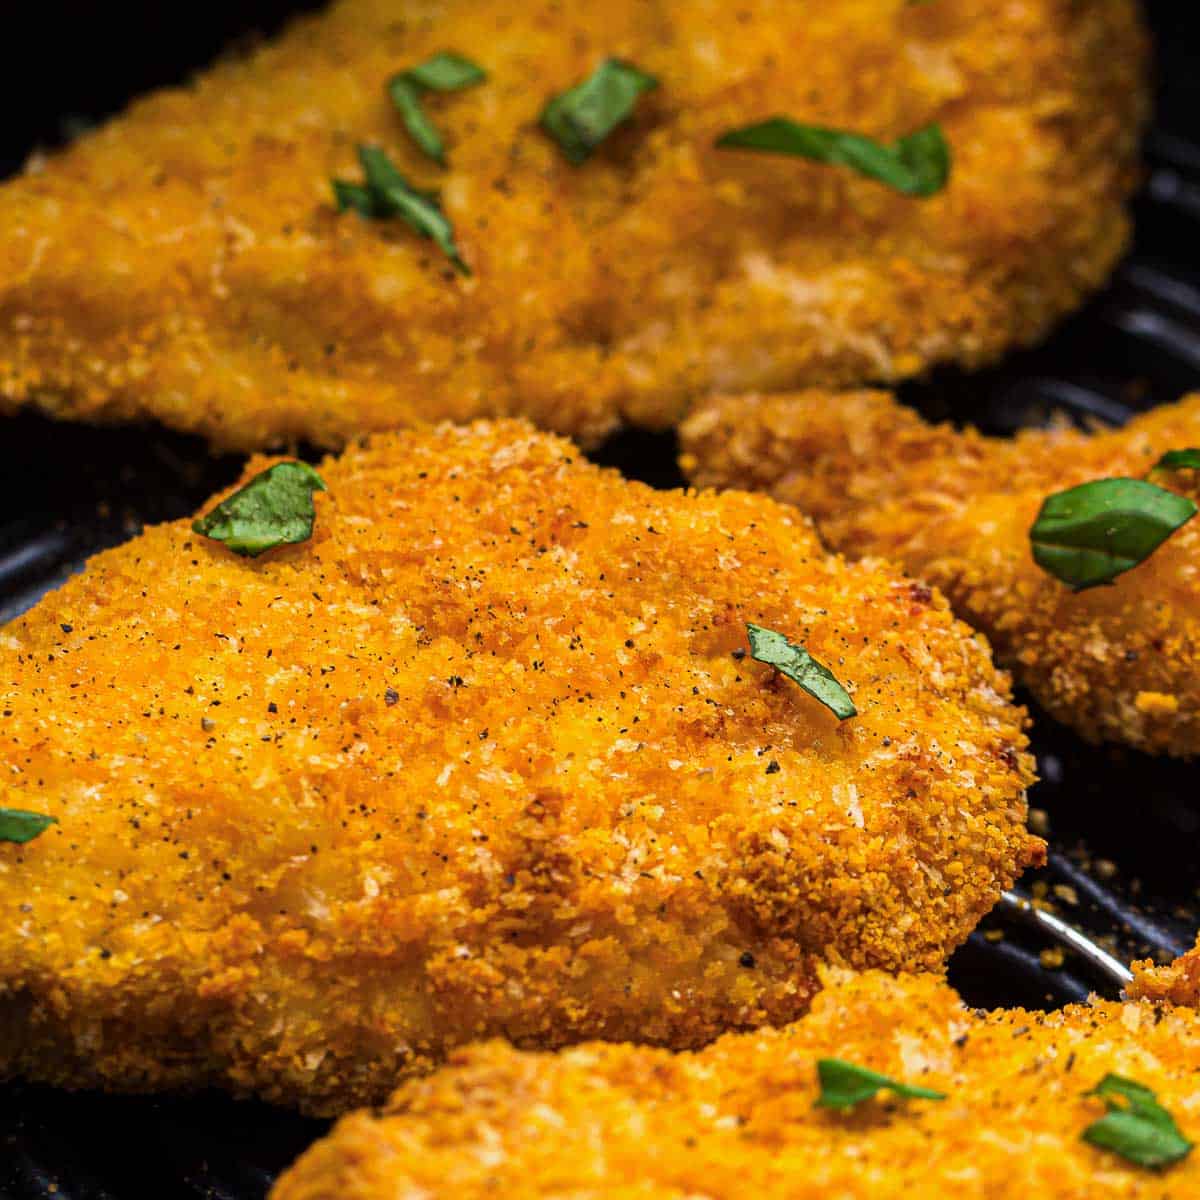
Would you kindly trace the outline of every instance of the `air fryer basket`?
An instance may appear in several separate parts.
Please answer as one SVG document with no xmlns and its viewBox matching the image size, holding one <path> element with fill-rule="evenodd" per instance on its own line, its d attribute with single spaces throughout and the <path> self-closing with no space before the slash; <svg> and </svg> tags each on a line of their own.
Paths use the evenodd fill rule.
<svg viewBox="0 0 1200 1200">
<path fill-rule="evenodd" d="M 1159 45 L 1160 94 L 1155 125 L 1146 142 L 1146 179 L 1137 203 L 1137 244 L 1107 289 L 1044 345 L 977 376 L 946 372 L 908 389 L 904 398 L 930 416 L 967 420 L 998 434 L 1045 421 L 1054 413 L 1115 422 L 1200 385 L 1200 16 L 1177 0 L 1148 4 Z M 1190 945 L 1200 921 L 1193 844 L 1200 826 L 1196 767 L 1088 745 L 1035 711 L 1034 740 L 1042 778 L 1030 796 L 1053 846 L 1049 866 L 1022 881 L 1017 891 L 1052 901 L 1059 916 L 1086 931 L 1123 962 L 1146 955 L 1168 958 Z M 144 1194 L 212 1200 L 261 1200 L 275 1175 L 324 1129 L 323 1123 L 216 1094 L 161 1098 L 115 1097 L 0 1084 L 0 1200 L 123 1200 Z M 185 515 L 238 474 L 240 459 L 210 457 L 200 442 L 153 428 L 96 430 L 25 416 L 3 422 L 0 446 L 0 624 L 21 612 L 97 550 L 131 536 L 144 524 Z M 7 104 L 0 134 L 0 174 L 13 171 L 34 145 L 53 145 L 85 121 L 105 116 L 141 90 L 179 80 L 235 37 L 274 27 L 289 13 L 318 5 L 274 0 L 199 6 L 48 0 L 8 28 L 7 52 L 48 69 L 31 72 L 19 105 Z M 950 977 L 972 1004 L 1049 1006 L 1116 989 L 1113 978 L 1070 951 L 1058 967 L 1043 953 L 1051 943 L 1010 908 L 998 910 L 953 958 Z M 601 449 L 596 458 L 661 487 L 679 483 L 673 438 L 627 432 Z"/>
</svg>

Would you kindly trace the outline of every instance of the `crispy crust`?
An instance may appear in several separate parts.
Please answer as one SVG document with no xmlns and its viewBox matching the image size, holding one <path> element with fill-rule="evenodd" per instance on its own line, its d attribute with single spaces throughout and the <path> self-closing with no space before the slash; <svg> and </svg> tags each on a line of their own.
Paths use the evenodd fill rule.
<svg viewBox="0 0 1200 1200">
<path fill-rule="evenodd" d="M 1128 997 L 1196 1007 L 1200 1007 L 1200 940 L 1194 948 L 1171 963 L 1164 966 L 1157 965 L 1149 959 L 1133 963 L 1134 979 L 1127 990 Z"/>
<path fill-rule="evenodd" d="M 697 411 L 682 428 L 685 468 L 695 482 L 761 489 L 813 516 L 828 544 L 850 556 L 883 555 L 944 591 L 960 616 L 987 634 L 998 656 L 1049 712 L 1090 740 L 1121 742 L 1150 752 L 1192 757 L 1200 747 L 1200 520 L 1178 531 L 1147 560 L 1106 587 L 1076 594 L 1035 565 L 1027 533 L 1046 495 L 1094 478 L 1144 475 L 1165 450 L 1200 445 L 1200 394 L 1140 416 L 1121 430 L 1088 435 L 1067 427 L 1022 432 L 1013 440 L 985 438 L 976 431 L 929 425 L 885 394 L 866 392 L 837 396 L 812 391 L 791 396 L 717 399 Z M 1154 483 L 1200 500 L 1200 479 L 1194 470 L 1155 474 Z"/>
<path fill-rule="evenodd" d="M 1200 1154 L 1162 1173 L 1137 1167 L 1079 1140 L 1081 1131 L 1104 1112 L 1101 1101 L 1081 1095 L 1112 1070 L 1150 1086 L 1187 1135 L 1200 1135 L 1200 1022 L 1194 1010 L 1104 1001 L 1054 1012 L 971 1012 L 941 981 L 872 973 L 830 982 L 806 1017 L 785 1029 L 727 1036 L 697 1054 L 679 1055 L 633 1046 L 588 1045 L 553 1056 L 522 1054 L 496 1042 L 458 1052 L 447 1069 L 400 1088 L 381 1115 L 359 1113 L 346 1118 L 278 1181 L 271 1200 L 415 1200 L 419 1197 L 579 1197 L 827 1200 L 910 1200 L 1089 1200 L 1100 1195 L 1139 1200 L 1183 1200 L 1200 1190 Z M 850 1114 L 815 1111 L 815 1060 L 833 1056 L 949 1094 L 944 1102 L 876 1100 Z"/>
<path fill-rule="evenodd" d="M 0 805 L 53 813 L 62 821 L 29 845 L 0 847 L 0 1067 L 60 1084 L 147 1089 L 213 1083 L 326 1112 L 381 1100 L 403 1072 L 428 1069 L 460 1042 L 497 1033 L 534 1047 L 604 1036 L 695 1047 L 727 1028 L 787 1021 L 809 1005 L 817 956 L 858 965 L 935 969 L 1043 845 L 1024 830 L 1024 789 L 1033 776 L 1018 710 L 981 640 L 951 617 L 945 601 L 873 562 L 851 567 L 823 553 L 806 521 L 761 496 L 657 493 L 583 462 L 572 446 L 515 422 L 380 438 L 325 464 L 314 540 L 249 562 L 170 523 L 108 553 L 0 635 Z M 862 715 L 844 723 L 767 667 L 739 657 L 747 618 L 800 638 L 854 690 Z"/>
<path fill-rule="evenodd" d="M 594 442 L 624 420 L 660 427 L 675 422 L 695 395 L 734 390 L 901 380 L 945 360 L 975 365 L 1036 337 L 1103 281 L 1128 238 L 1125 202 L 1135 175 L 1137 133 L 1146 110 L 1145 39 L 1133 0 L 937 0 L 846 0 L 814 7 L 785 0 L 561 3 L 437 0 L 397 7 L 395 0 L 346 0 L 248 57 L 220 64 L 188 88 L 158 94 L 0 190 L 0 410 L 31 404 L 64 419 L 109 420 L 149 417 L 245 449 L 302 437 L 337 446 L 356 434 L 431 419 L 523 414 L 545 427 Z M 940 120 L 956 152 L 951 187 L 936 198 L 915 201 L 840 168 L 712 148 L 719 133 L 778 112 L 890 139 Z M 606 54 L 624 55 L 663 81 L 585 168 L 571 167 L 535 125 L 544 99 L 582 78 Z M 354 145 L 381 143 L 420 187 L 439 188 L 474 277 L 456 277 L 439 251 L 398 222 L 367 222 L 331 207 L 330 177 L 358 178 Z M 449 46 L 480 59 L 491 73 L 487 85 L 426 103 L 450 144 L 450 170 L 441 172 L 411 146 L 384 93 L 389 75 Z"/>
</svg>

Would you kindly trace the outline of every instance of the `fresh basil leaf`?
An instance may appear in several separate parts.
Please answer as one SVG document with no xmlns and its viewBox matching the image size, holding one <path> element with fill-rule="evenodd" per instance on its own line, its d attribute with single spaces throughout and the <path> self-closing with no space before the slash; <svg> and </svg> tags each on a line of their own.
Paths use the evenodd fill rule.
<svg viewBox="0 0 1200 1200">
<path fill-rule="evenodd" d="M 1159 1105 L 1152 1090 L 1132 1080 L 1109 1072 L 1086 1096 L 1100 1096 L 1105 1102 L 1108 1112 L 1086 1128 L 1081 1136 L 1088 1143 L 1114 1152 L 1137 1165 L 1156 1168 L 1167 1166 L 1187 1156 L 1194 1146 L 1182 1134 L 1171 1115 Z"/>
<path fill-rule="evenodd" d="M 1200 469 L 1200 449 L 1189 448 L 1165 452 L 1152 469 L 1153 470 L 1163 469 L 1167 470 L 1178 469 Z"/>
<path fill-rule="evenodd" d="M 1093 481 L 1047 496 L 1030 531 L 1033 558 L 1044 570 L 1078 591 L 1105 584 L 1147 559 L 1166 539 L 1194 516 L 1198 508 L 1191 500 L 1141 480 L 1114 478 Z"/>
<path fill-rule="evenodd" d="M 334 179 L 333 188 L 339 211 L 353 209 L 366 218 L 399 217 L 418 233 L 433 240 L 462 274 L 470 275 L 471 271 L 461 257 L 455 242 L 453 227 L 442 211 L 436 194 L 414 189 L 381 148 L 360 144 L 358 154 L 366 179 L 366 186 Z"/>
<path fill-rule="evenodd" d="M 357 152 L 367 183 L 377 202 L 397 212 L 402 212 L 400 201 L 392 199 L 394 195 L 412 194 L 429 203 L 436 203 L 436 194 L 415 189 L 392 162 L 385 151 L 376 146 L 360 145 Z"/>
<path fill-rule="evenodd" d="M 421 95 L 430 90 L 449 92 L 474 86 L 486 80 L 486 74 L 478 65 L 463 57 L 450 52 L 440 52 L 423 63 L 394 75 L 388 82 L 389 94 L 410 136 L 425 153 L 440 164 L 445 165 L 445 150 L 441 137 L 421 106 Z"/>
<path fill-rule="evenodd" d="M 368 183 L 376 197 L 376 201 L 403 219 L 417 232 L 432 239 L 461 273 L 469 275 L 470 270 L 462 259 L 455 242 L 453 227 L 442 211 L 437 194 L 420 191 L 412 187 L 391 162 L 383 151 L 376 147 L 362 146 L 358 152 Z"/>
<path fill-rule="evenodd" d="M 0 842 L 8 842 L 22 844 L 29 842 L 41 834 L 52 824 L 59 823 L 56 817 L 24 810 L 0 808 Z"/>
<path fill-rule="evenodd" d="M 608 58 L 583 82 L 551 99 L 544 108 L 540 120 L 541 126 L 556 142 L 568 160 L 577 165 L 582 164 L 616 127 L 631 116 L 638 98 L 659 86 L 659 80 L 622 59 Z"/>
<path fill-rule="evenodd" d="M 315 514 L 312 495 L 315 490 L 326 491 L 325 484 L 315 470 L 305 463 L 292 461 L 276 464 L 258 474 L 241 488 L 193 523 L 192 530 L 208 538 L 224 542 L 230 550 L 247 557 L 255 557 L 278 546 L 303 542 L 312 536 Z"/>
<path fill-rule="evenodd" d="M 373 192 L 370 188 L 357 184 L 335 179 L 332 184 L 338 211 L 342 212 L 352 209 L 367 219 L 387 215 L 380 211 Z"/>
<path fill-rule="evenodd" d="M 941 191 L 949 180 L 952 162 L 951 151 L 940 126 L 931 124 L 888 145 L 856 133 L 810 124 L 801 124 L 782 115 L 728 133 L 716 140 L 717 147 L 790 155 L 833 165 L 847 166 L 867 177 L 875 179 L 907 195 L 926 197 Z"/>
<path fill-rule="evenodd" d="M 830 671 L 816 660 L 802 647 L 790 643 L 783 634 L 748 622 L 747 631 L 752 656 L 755 660 L 774 667 L 827 707 L 841 720 L 857 715 L 857 710 L 846 690 Z"/>
<path fill-rule="evenodd" d="M 465 57 L 449 51 L 440 51 L 424 62 L 401 73 L 406 75 L 423 88 L 445 92 L 460 90 L 480 84 L 487 79 L 487 74 L 480 66 Z"/>
<path fill-rule="evenodd" d="M 817 1064 L 821 1092 L 814 1106 L 841 1109 L 850 1108 L 875 1096 L 882 1090 L 888 1090 L 900 1097 L 935 1100 L 945 1100 L 945 1094 L 930 1089 L 912 1086 L 840 1059 L 823 1058 Z"/>
</svg>

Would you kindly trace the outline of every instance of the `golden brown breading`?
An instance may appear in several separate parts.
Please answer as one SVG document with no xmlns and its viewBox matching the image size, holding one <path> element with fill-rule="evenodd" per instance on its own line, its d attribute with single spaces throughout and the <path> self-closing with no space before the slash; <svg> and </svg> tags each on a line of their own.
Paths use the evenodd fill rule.
<svg viewBox="0 0 1200 1200">
<path fill-rule="evenodd" d="M 981 639 L 951 617 L 945 601 L 873 562 L 851 567 L 824 553 L 804 519 L 761 496 L 660 493 L 583 462 L 572 445 L 513 422 L 382 438 L 325 464 L 314 540 L 251 562 L 170 523 L 108 553 L 0 635 L 0 805 L 50 813 L 62 821 L 25 847 L 0 844 L 0 1065 L 41 1080 L 135 1088 L 218 1083 L 324 1112 L 382 1099 L 404 1071 L 430 1068 L 458 1043 L 489 1034 L 540 1047 L 600 1036 L 694 1047 L 727 1028 L 787 1021 L 809 1005 L 817 956 L 852 964 L 935 969 L 1043 845 L 1024 830 L 1024 789 L 1032 777 L 1019 711 Z M 841 724 L 821 704 L 744 653 L 747 619 L 784 631 L 833 668 L 855 696 L 861 715 Z"/>
<path fill-rule="evenodd" d="M 1200 1139 L 1200 1017 L 1191 1009 L 1103 1001 L 1052 1013 L 969 1011 L 949 987 L 933 978 L 869 974 L 830 980 L 806 1017 L 784 1029 L 726 1036 L 699 1053 L 679 1055 L 637 1046 L 586 1045 L 552 1056 L 517 1052 L 497 1042 L 457 1052 L 450 1067 L 400 1088 L 382 1114 L 351 1114 L 279 1179 L 271 1200 L 386 1200 L 571 1197 L 828 1200 L 1033 1200 L 1184 1200 L 1200 1193 L 1200 1154 L 1162 1172 L 1139 1167 L 1080 1140 L 1080 1133 L 1104 1112 L 1102 1101 L 1082 1095 L 1112 1071 L 1149 1086 L 1187 1134 Z M 875 1099 L 849 1113 L 816 1110 L 816 1059 L 833 1056 L 948 1095 L 944 1102 Z"/>
<path fill-rule="evenodd" d="M 692 397 L 709 391 L 900 380 L 941 361 L 978 364 L 1039 335 L 1102 281 L 1125 244 L 1138 129 L 1146 107 L 1145 41 L 1134 0 L 937 0 L 837 0 L 816 6 L 787 0 L 613 0 L 599 5 L 491 0 L 346 0 L 245 59 L 222 63 L 189 88 L 161 93 L 0 190 L 0 409 L 31 403 L 64 418 L 120 420 L 148 415 L 230 447 L 256 447 L 300 436 L 338 446 L 357 433 L 432 419 L 519 414 L 590 443 L 624 420 L 661 427 L 676 420 Z M 950 188 L 925 201 L 904 196 L 849 170 L 713 147 L 718 134 L 779 112 L 892 140 L 938 120 L 954 148 Z M 623 55 L 662 81 L 586 166 L 573 167 L 536 125 L 544 101 L 586 76 L 605 55 Z M 354 147 L 378 142 L 419 187 L 440 189 L 472 278 L 457 277 L 440 251 L 402 224 L 333 211 L 330 178 L 360 179 Z M 490 72 L 486 85 L 424 101 L 450 149 L 445 173 L 413 147 L 384 91 L 389 75 L 446 48 L 471 56 Z"/>
<path fill-rule="evenodd" d="M 1134 979 L 1126 991 L 1130 998 L 1169 1002 L 1173 1004 L 1200 1007 L 1200 939 L 1192 949 L 1171 963 L 1161 966 L 1148 959 L 1133 963 Z"/>
<path fill-rule="evenodd" d="M 1187 756 L 1200 752 L 1200 520 L 1186 525 L 1136 568 L 1117 578 L 1112 586 L 1075 593 L 1032 561 L 1029 532 L 1045 496 L 1086 481 L 1111 476 L 1143 477 L 1166 450 L 1200 445 L 1200 395 L 1142 415 L 1121 430 L 1089 435 L 1068 427 L 1024 431 L 1010 441 L 928 424 L 883 393 L 836 395 L 812 392 L 789 396 L 718 399 L 699 409 L 683 426 L 684 466 L 695 482 L 761 489 L 813 516 L 828 544 L 854 558 L 865 554 L 885 556 L 944 591 L 960 616 L 987 634 L 998 656 L 1049 712 L 1090 740 L 1122 742 L 1151 752 Z M 1196 471 L 1156 472 L 1157 485 L 1200 499 Z"/>
</svg>

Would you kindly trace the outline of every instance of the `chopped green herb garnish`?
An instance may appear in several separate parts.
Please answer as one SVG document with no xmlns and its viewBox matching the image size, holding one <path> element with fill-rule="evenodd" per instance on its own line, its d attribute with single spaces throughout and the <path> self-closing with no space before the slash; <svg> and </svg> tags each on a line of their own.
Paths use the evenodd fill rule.
<svg viewBox="0 0 1200 1200">
<path fill-rule="evenodd" d="M 475 86 L 486 80 L 486 74 L 478 65 L 463 57 L 450 52 L 439 52 L 423 63 L 394 75 L 388 82 L 389 94 L 409 133 L 421 149 L 440 164 L 445 164 L 445 151 L 442 139 L 422 108 L 421 98 L 426 91 L 450 92 Z"/>
<path fill-rule="evenodd" d="M 1047 496 L 1030 531 L 1034 561 L 1042 568 L 1077 591 L 1108 583 L 1145 560 L 1172 534 L 1196 515 L 1197 506 L 1189 499 L 1141 480 L 1114 477 L 1090 482 Z"/>
<path fill-rule="evenodd" d="M 29 842 L 41 834 L 52 824 L 59 823 L 56 817 L 24 810 L 0 808 L 0 842 L 8 842 L 22 844 Z"/>
<path fill-rule="evenodd" d="M 942 1100 L 946 1098 L 945 1094 L 929 1089 L 908 1085 L 884 1075 L 839 1059 L 827 1058 L 818 1060 L 817 1066 L 821 1092 L 814 1106 L 841 1109 L 849 1108 L 872 1098 L 885 1089 L 903 1098 Z"/>
<path fill-rule="evenodd" d="M 450 51 L 441 51 L 417 66 L 401 73 L 425 89 L 446 92 L 464 89 L 484 82 L 487 78 L 486 72 L 477 64 L 463 56 Z"/>
<path fill-rule="evenodd" d="M 455 242 L 453 227 L 442 211 L 437 194 L 420 191 L 412 187 L 383 151 L 377 147 L 359 145 L 358 153 L 366 178 L 366 186 L 335 179 L 333 188 L 339 211 L 352 209 L 367 218 L 401 217 L 418 233 L 433 240 L 462 274 L 470 275 L 470 270 L 462 259 Z"/>
<path fill-rule="evenodd" d="M 1151 470 L 1200 469 L 1200 449 L 1189 448 L 1165 452 Z"/>
<path fill-rule="evenodd" d="M 565 156 L 576 165 L 583 163 L 616 127 L 631 116 L 637 100 L 642 94 L 658 87 L 658 79 L 620 59 L 608 58 L 583 82 L 551 99 L 544 108 L 540 120 L 542 127 L 557 143 Z"/>
<path fill-rule="evenodd" d="M 292 461 L 277 464 L 263 471 L 193 524 L 194 531 L 208 538 L 224 542 L 230 550 L 247 557 L 255 557 L 278 546 L 303 542 L 312 536 L 315 515 L 312 492 L 326 490 L 324 483 L 316 471 L 305 463 Z"/>
<path fill-rule="evenodd" d="M 856 707 L 843 686 L 829 670 L 810 655 L 805 648 L 789 643 L 785 635 L 748 622 L 747 629 L 752 658 L 760 662 L 772 666 L 793 681 L 828 708 L 841 720 L 857 715 Z"/>
<path fill-rule="evenodd" d="M 368 219 L 390 215 L 385 206 L 378 204 L 374 193 L 369 187 L 335 179 L 332 184 L 339 212 L 352 209 Z"/>
<path fill-rule="evenodd" d="M 940 126 L 931 124 L 888 145 L 868 137 L 846 131 L 796 122 L 786 117 L 779 116 L 722 135 L 716 142 L 717 147 L 790 155 L 833 165 L 847 166 L 904 194 L 926 197 L 941 191 L 947 184 L 951 171 L 951 151 Z"/>
<path fill-rule="evenodd" d="M 1194 1145 L 1182 1135 L 1171 1114 L 1159 1105 L 1152 1090 L 1132 1080 L 1110 1073 L 1094 1088 L 1084 1095 L 1101 1097 L 1105 1102 L 1108 1112 L 1085 1129 L 1081 1137 L 1088 1143 L 1114 1152 L 1137 1165 L 1149 1167 L 1165 1167 L 1187 1156 Z"/>
</svg>

